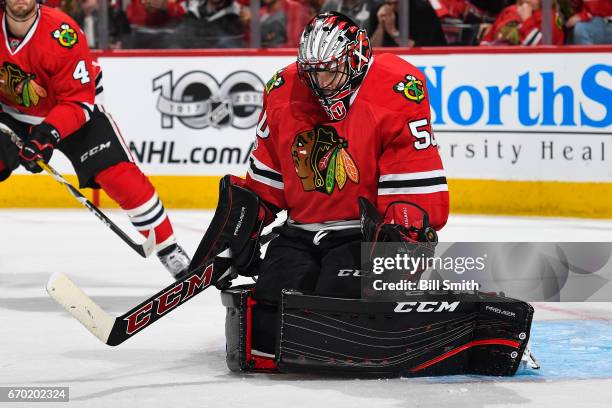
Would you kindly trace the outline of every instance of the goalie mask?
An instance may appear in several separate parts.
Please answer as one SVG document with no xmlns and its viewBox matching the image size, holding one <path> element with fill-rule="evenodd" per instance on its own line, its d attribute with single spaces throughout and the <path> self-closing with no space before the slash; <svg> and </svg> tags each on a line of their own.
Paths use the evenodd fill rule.
<svg viewBox="0 0 612 408">
<path fill-rule="evenodd" d="M 365 30 L 361 29 L 351 20 L 342 14 L 335 12 L 325 12 L 317 15 L 308 23 L 300 39 L 297 62 L 298 74 L 302 82 L 306 84 L 317 98 L 331 120 L 336 121 L 343 119 L 347 114 L 352 97 L 362 82 L 372 58 L 372 53 L 369 40 Z"/>
</svg>

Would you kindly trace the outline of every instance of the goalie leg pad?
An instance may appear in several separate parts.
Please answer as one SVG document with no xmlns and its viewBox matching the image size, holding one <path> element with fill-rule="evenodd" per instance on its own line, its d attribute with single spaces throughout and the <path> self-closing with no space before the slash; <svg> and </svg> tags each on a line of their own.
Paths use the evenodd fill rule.
<svg viewBox="0 0 612 408">
<path fill-rule="evenodd" d="M 254 285 L 243 285 L 230 288 L 221 292 L 222 305 L 226 307 L 226 320 L 225 324 L 226 344 L 226 362 L 229 369 L 234 372 L 251 371 L 276 371 L 276 363 L 272 357 L 260 356 L 253 354 L 252 344 L 253 334 L 253 323 L 252 319 L 253 307 L 256 303 L 252 296 L 254 289 Z"/>
<path fill-rule="evenodd" d="M 276 356 L 280 372 L 313 372 L 345 375 L 416 376 L 467 374 L 510 376 L 516 373 L 529 338 L 533 309 L 529 304 L 521 301 L 484 294 L 428 294 L 426 298 L 419 294 L 415 301 L 397 302 L 374 302 L 307 295 L 293 291 L 283 291 Z"/>
</svg>

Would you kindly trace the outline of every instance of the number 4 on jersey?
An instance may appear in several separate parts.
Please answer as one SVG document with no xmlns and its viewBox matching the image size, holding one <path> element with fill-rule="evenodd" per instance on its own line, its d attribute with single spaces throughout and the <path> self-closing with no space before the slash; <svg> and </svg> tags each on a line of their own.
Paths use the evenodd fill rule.
<svg viewBox="0 0 612 408">
<path fill-rule="evenodd" d="M 421 129 L 428 126 L 428 119 L 422 119 L 407 123 L 411 133 L 417 140 L 413 143 L 416 150 L 422 150 L 427 148 L 431 146 L 437 146 L 437 142 L 432 134 L 426 129 Z"/>
<path fill-rule="evenodd" d="M 73 79 L 78 80 L 80 80 L 81 84 L 85 84 L 90 82 L 90 77 L 84 60 L 80 60 L 77 64 L 73 73 Z"/>
</svg>

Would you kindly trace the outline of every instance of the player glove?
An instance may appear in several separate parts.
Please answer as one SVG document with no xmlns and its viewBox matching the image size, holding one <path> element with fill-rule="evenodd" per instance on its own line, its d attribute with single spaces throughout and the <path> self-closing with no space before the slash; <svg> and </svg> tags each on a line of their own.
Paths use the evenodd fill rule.
<svg viewBox="0 0 612 408">
<path fill-rule="evenodd" d="M 361 223 L 363 238 L 365 242 L 408 242 L 437 243 L 437 236 L 436 232 L 429 224 L 429 217 L 426 211 L 416 204 L 402 201 L 393 202 L 386 208 L 384 216 L 381 216 L 375 206 L 366 198 L 360 197 L 359 202 L 361 217 Z"/>
<path fill-rule="evenodd" d="M 426 258 L 433 257 L 438 239 L 436 231 L 429 224 L 429 217 L 426 211 L 416 204 L 402 201 L 393 202 L 386 208 L 384 216 L 381 216 L 375 206 L 367 199 L 360 197 L 359 202 L 363 242 L 370 243 L 369 250 L 369 259 L 380 256 L 394 257 L 398 253 L 408 254 L 414 258 L 424 257 Z M 417 279 L 424 270 L 412 271 L 412 277 Z M 381 243 L 400 243 L 396 245 L 381 246 Z"/>
<path fill-rule="evenodd" d="M 263 228 L 271 223 L 279 210 L 262 200 L 245 186 L 244 180 L 226 174 L 221 180 L 219 190 L 219 199 L 214 216 L 190 264 L 190 271 L 199 268 L 227 247 L 231 250 L 233 271 L 238 274 L 246 276 L 251 276 L 257 273 L 256 268 L 260 258 L 259 244 Z M 215 283 L 217 287 L 223 288 L 229 285 L 235 276 L 229 276 L 221 281 L 219 280 Z"/>
<path fill-rule="evenodd" d="M 42 123 L 39 125 L 32 127 L 29 137 L 19 153 L 23 166 L 29 171 L 33 173 L 38 173 L 42 171 L 42 168 L 36 164 L 36 160 L 41 160 L 47 163 L 51 158 L 54 150 L 60 140 L 59 132 L 51 125 L 46 123 Z"/>
</svg>

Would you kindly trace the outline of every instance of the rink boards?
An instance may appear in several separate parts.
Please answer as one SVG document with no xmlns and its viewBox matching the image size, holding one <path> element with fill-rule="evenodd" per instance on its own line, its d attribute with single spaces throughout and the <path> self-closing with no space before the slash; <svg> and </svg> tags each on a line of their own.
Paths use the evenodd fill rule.
<svg viewBox="0 0 612 408">
<path fill-rule="evenodd" d="M 496 48 L 397 50 L 400 55 L 426 73 L 428 92 L 425 100 L 432 106 L 432 124 L 448 176 L 452 211 L 458 213 L 557 215 L 612 218 L 612 51 L 612 47 L 538 49 Z M 226 173 L 244 174 L 249 153 L 253 145 L 264 87 L 276 70 L 294 62 L 294 51 L 230 52 L 144 52 L 100 53 L 98 59 L 104 71 L 105 104 L 115 119 L 135 159 L 156 185 L 168 208 L 210 208 L 216 205 L 218 178 Z M 26 175 L 21 173 L 0 186 L 0 207 L 68 207 L 79 205 L 48 177 Z M 71 174 L 72 170 L 66 160 L 56 155 L 51 163 L 64 173 Z M 109 200 L 101 193 L 100 205 L 110 206 Z M 406 108 L 415 103 L 406 97 Z"/>
</svg>

